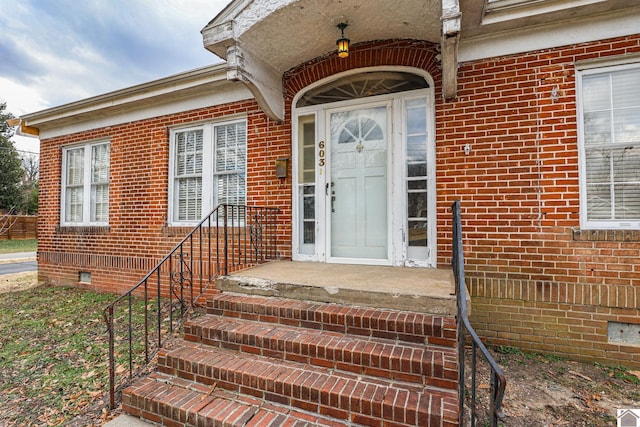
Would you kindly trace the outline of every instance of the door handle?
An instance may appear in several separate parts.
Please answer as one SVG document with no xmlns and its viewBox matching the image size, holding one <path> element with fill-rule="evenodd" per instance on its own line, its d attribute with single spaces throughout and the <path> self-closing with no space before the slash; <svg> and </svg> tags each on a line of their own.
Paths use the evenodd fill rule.
<svg viewBox="0 0 640 427">
<path fill-rule="evenodd" d="M 332 213 L 335 212 L 335 201 L 336 197 L 335 195 L 335 191 L 333 188 L 335 184 L 333 181 L 330 183 L 331 189 L 331 196 L 332 194 L 331 201 L 331 211 Z M 329 185 L 328 183 L 327 186 Z"/>
<path fill-rule="evenodd" d="M 333 186 L 334 188 L 335 183 L 333 182 L 329 183 L 326 183 L 325 186 L 325 195 L 328 196 L 329 187 L 331 187 L 332 189 L 332 194 L 335 194 L 335 191 L 333 191 Z"/>
</svg>

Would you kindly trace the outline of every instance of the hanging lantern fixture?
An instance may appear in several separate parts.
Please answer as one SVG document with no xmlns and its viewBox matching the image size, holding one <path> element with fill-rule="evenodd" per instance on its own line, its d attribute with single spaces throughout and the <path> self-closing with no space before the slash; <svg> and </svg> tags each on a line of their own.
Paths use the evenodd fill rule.
<svg viewBox="0 0 640 427">
<path fill-rule="evenodd" d="M 336 26 L 341 30 L 341 36 L 336 42 L 338 49 L 338 56 L 341 58 L 347 58 L 349 55 L 349 48 L 350 40 L 344 36 L 344 29 L 349 25 L 345 23 L 340 23 Z"/>
</svg>

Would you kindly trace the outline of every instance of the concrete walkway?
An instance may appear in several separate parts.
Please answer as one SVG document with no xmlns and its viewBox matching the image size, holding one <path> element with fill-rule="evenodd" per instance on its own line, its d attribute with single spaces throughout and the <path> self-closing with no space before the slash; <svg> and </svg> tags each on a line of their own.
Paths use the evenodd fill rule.
<svg viewBox="0 0 640 427">
<path fill-rule="evenodd" d="M 147 427 L 156 424 L 151 424 L 142 420 L 141 419 L 124 414 L 123 414 L 110 421 L 103 425 L 103 427 Z"/>
</svg>

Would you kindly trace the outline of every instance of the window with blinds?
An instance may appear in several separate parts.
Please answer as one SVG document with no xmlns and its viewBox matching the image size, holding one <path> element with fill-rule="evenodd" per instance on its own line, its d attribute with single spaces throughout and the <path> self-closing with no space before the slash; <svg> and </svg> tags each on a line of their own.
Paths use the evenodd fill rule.
<svg viewBox="0 0 640 427">
<path fill-rule="evenodd" d="M 245 205 L 246 201 L 246 153 L 247 147 L 246 120 L 223 123 L 207 124 L 196 127 L 172 131 L 172 161 L 170 178 L 172 185 L 170 193 L 170 223 L 191 223 L 198 222 L 219 204 Z"/>
<path fill-rule="evenodd" d="M 581 99 L 581 119 L 582 129 L 580 141 L 581 159 L 581 182 L 583 221 L 584 228 L 640 228 L 640 64 L 635 66 L 615 67 L 605 70 L 590 70 L 580 73 Z"/>
<path fill-rule="evenodd" d="M 214 177 L 217 199 L 217 204 L 227 204 L 244 205 L 246 199 L 245 195 L 246 145 L 246 127 L 244 123 L 231 123 L 233 124 L 220 125 L 214 127 L 215 149 L 215 164 Z"/>
<path fill-rule="evenodd" d="M 68 150 L 65 157 L 66 163 L 66 172 L 65 205 L 65 212 L 64 221 L 70 223 L 81 223 L 83 220 L 83 198 L 84 176 L 84 147 Z"/>
<path fill-rule="evenodd" d="M 90 207 L 92 223 L 103 223 L 108 222 L 109 194 L 109 144 L 92 145 L 91 166 L 91 202 Z"/>
<path fill-rule="evenodd" d="M 189 130 L 175 133 L 175 157 L 174 170 L 175 178 L 174 182 L 175 188 L 175 219 L 178 221 L 199 221 L 202 216 L 202 182 L 203 160 L 203 129 Z"/>
<path fill-rule="evenodd" d="M 109 192 L 110 143 L 101 142 L 72 147 L 63 149 L 63 178 L 64 188 L 62 192 L 62 204 L 63 208 L 61 221 L 62 225 L 108 225 Z"/>
</svg>

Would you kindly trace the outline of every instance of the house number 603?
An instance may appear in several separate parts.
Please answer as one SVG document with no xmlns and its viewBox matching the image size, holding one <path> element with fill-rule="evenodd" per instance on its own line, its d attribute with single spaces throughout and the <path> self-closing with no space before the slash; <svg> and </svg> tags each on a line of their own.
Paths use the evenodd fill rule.
<svg viewBox="0 0 640 427">
<path fill-rule="evenodd" d="M 325 143 L 324 141 L 320 141 L 318 144 L 319 149 L 318 153 L 319 161 L 319 166 L 321 166 L 321 167 L 325 165 Z"/>
</svg>

